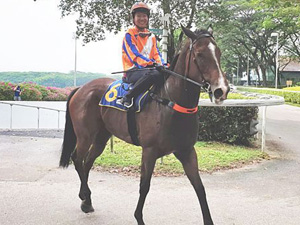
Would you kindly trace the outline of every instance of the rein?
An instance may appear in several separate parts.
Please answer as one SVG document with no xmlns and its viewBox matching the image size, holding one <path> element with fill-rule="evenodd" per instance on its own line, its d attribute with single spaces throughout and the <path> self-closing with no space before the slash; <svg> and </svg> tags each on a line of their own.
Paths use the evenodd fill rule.
<svg viewBox="0 0 300 225">
<path fill-rule="evenodd" d="M 189 57 L 186 71 L 185 75 L 182 75 L 167 69 L 162 66 L 161 66 L 159 71 L 162 72 L 172 75 L 189 82 L 194 84 L 205 90 L 208 94 L 211 94 L 210 84 L 206 81 L 205 81 L 203 77 L 203 82 L 201 83 L 195 81 L 187 77 L 189 73 L 190 66 L 191 56 L 194 51 L 193 47 L 196 42 L 202 38 L 204 38 L 208 37 L 215 38 L 210 34 L 205 33 L 207 34 L 202 34 L 198 36 L 195 40 L 191 41 L 189 49 L 190 50 L 189 55 Z M 164 105 L 168 106 L 174 110 L 181 113 L 192 114 L 196 113 L 198 110 L 198 106 L 197 106 L 193 108 L 186 108 L 179 105 L 170 100 L 159 97 L 158 95 L 150 91 L 150 95 L 152 99 Z M 125 73 L 130 71 L 130 72 L 138 70 L 151 70 L 156 69 L 155 67 L 151 67 L 149 68 L 141 68 L 133 69 L 125 71 L 113 72 L 111 74 Z M 197 62 L 195 63 L 199 71 L 199 66 L 198 66 Z"/>
<path fill-rule="evenodd" d="M 189 49 L 190 50 L 189 55 L 188 62 L 185 75 L 184 76 L 182 75 L 166 69 L 162 70 L 162 71 L 171 75 L 173 75 L 198 86 L 203 89 L 210 95 L 211 93 L 210 85 L 203 77 L 203 82 L 201 83 L 195 81 L 187 77 L 189 73 L 191 58 L 192 53 L 196 54 L 194 52 L 193 46 L 199 39 L 209 37 L 214 37 L 210 34 L 200 34 L 195 40 L 191 41 Z M 170 107 L 174 110 L 178 112 L 188 114 L 192 114 L 197 113 L 198 109 L 198 106 L 197 106 L 193 108 L 186 108 L 179 105 L 178 104 L 171 101 L 170 100 L 161 98 L 154 93 L 150 93 L 150 96 L 155 100 L 160 103 L 161 103 Z M 195 63 L 196 65 L 200 72 L 200 68 L 196 61 Z"/>
<path fill-rule="evenodd" d="M 185 75 L 185 76 L 182 75 L 167 69 L 162 69 L 161 71 L 168 74 L 172 75 L 184 80 L 192 83 L 196 85 L 205 89 L 206 91 L 206 87 L 209 86 L 209 83 L 207 82 L 200 83 L 193 80 L 189 78 Z M 110 74 L 114 74 L 130 72 L 144 70 L 151 70 L 155 69 L 155 67 L 151 67 L 149 68 L 141 68 L 135 69 L 124 71 L 113 72 Z"/>
</svg>

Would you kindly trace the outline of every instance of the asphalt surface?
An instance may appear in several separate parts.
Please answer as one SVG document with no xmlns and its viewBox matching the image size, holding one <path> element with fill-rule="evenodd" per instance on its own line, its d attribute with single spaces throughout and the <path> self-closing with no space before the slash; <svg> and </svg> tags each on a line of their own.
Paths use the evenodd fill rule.
<svg viewBox="0 0 300 225">
<path fill-rule="evenodd" d="M 72 165 L 66 170 L 58 168 L 62 133 L 58 131 L 37 132 L 29 131 L 20 131 L 16 132 L 0 131 L 0 225 L 30 225 L 41 224 L 54 225 L 58 224 L 87 225 L 99 224 L 106 225 L 123 225 L 136 224 L 133 214 L 138 197 L 139 178 L 99 172 L 92 172 L 90 176 L 90 184 L 95 212 L 87 214 L 81 213 L 78 195 L 80 182 Z M 300 137 L 299 133 L 300 125 L 300 108 L 285 105 L 268 107 L 267 112 L 267 150 L 275 159 L 240 169 L 209 174 L 202 174 L 202 179 L 206 189 L 208 202 L 215 224 L 222 225 L 300 225 Z M 202 218 L 199 205 L 192 187 L 186 177 L 154 177 L 144 210 L 144 218 L 147 225 L 183 225 L 202 224 Z"/>
</svg>

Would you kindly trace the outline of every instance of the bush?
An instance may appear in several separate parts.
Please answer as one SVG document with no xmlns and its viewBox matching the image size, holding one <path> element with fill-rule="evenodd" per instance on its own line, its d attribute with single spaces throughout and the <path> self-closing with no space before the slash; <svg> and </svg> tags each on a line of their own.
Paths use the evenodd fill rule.
<svg viewBox="0 0 300 225">
<path fill-rule="evenodd" d="M 201 107 L 199 111 L 199 130 L 198 141 L 218 141 L 227 143 L 247 145 L 249 144 L 252 137 L 250 134 L 250 122 L 258 117 L 258 107 Z"/>
<path fill-rule="evenodd" d="M 199 111 L 199 135 L 198 137 L 199 141 L 216 141 L 237 144 L 248 145 L 252 137 L 250 134 L 250 122 L 253 118 L 257 118 L 258 108 L 256 107 L 201 107 Z M 33 101 L 47 100 L 52 101 L 65 101 L 73 88 L 65 88 L 47 87 L 35 84 L 35 83 L 30 82 L 20 84 L 22 91 L 22 100 Z M 14 95 L 13 87 L 17 85 L 6 82 L 0 82 L 0 100 L 12 100 Z M 234 99 L 239 98 L 243 98 L 240 94 L 230 93 L 228 98 Z M 201 94 L 201 98 L 208 98 L 207 94 Z"/>
<path fill-rule="evenodd" d="M 63 88 L 51 87 L 47 87 L 47 89 L 49 92 L 47 96 L 45 96 L 44 100 L 53 101 L 66 101 L 70 92 L 71 92 L 72 88 Z"/>
<path fill-rule="evenodd" d="M 13 89 L 16 85 L 13 84 L 9 82 L 0 82 L 0 100 L 13 100 L 14 96 L 14 92 Z"/>
<path fill-rule="evenodd" d="M 23 83 L 20 85 L 22 92 L 21 96 L 22 100 L 27 101 L 41 101 L 43 97 L 41 92 L 36 88 L 37 85 L 31 82 L 27 83 Z"/>
<path fill-rule="evenodd" d="M 66 101 L 70 92 L 74 89 L 70 87 L 66 88 L 47 87 L 30 82 L 27 83 L 21 83 L 20 85 L 22 92 L 21 96 L 22 100 L 29 101 Z M 7 82 L 0 82 L 0 100 L 13 100 L 14 94 L 13 88 L 18 85 Z"/>
</svg>

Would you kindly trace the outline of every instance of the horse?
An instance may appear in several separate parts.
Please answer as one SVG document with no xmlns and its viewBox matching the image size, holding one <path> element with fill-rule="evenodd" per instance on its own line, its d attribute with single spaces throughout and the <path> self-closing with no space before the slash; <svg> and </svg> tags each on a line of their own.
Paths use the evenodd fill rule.
<svg viewBox="0 0 300 225">
<path fill-rule="evenodd" d="M 220 104 L 226 99 L 229 91 L 228 81 L 220 66 L 220 60 L 221 52 L 214 39 L 211 30 L 198 30 L 194 32 L 182 26 L 182 30 L 188 38 L 175 60 L 170 66 L 173 74 L 182 75 L 181 77 L 169 75 L 164 84 L 155 91 L 156 96 L 173 103 L 173 107 L 154 100 L 150 101 L 141 112 L 136 114 L 136 124 L 138 138 L 142 151 L 139 197 L 134 215 L 138 225 L 145 225 L 142 212 L 145 200 L 150 188 L 150 183 L 156 160 L 163 156 L 173 153 L 180 162 L 197 195 L 202 213 L 203 220 L 205 225 L 211 225 L 213 222 L 207 202 L 205 190 L 199 174 L 197 156 L 194 147 L 197 139 L 198 127 L 198 118 L 197 111 L 201 85 L 209 84 L 212 102 Z M 109 138 L 113 135 L 129 143 L 133 143 L 128 128 L 126 112 L 107 107 L 97 105 L 108 87 L 115 80 L 107 78 L 100 78 L 90 82 L 75 90 L 70 94 L 67 101 L 66 120 L 60 163 L 60 167 L 68 167 L 71 158 L 81 181 L 79 196 L 82 201 L 81 206 L 82 211 L 86 213 L 94 211 L 91 199 L 91 191 L 88 185 L 89 172 L 96 158 L 101 155 Z"/>
</svg>

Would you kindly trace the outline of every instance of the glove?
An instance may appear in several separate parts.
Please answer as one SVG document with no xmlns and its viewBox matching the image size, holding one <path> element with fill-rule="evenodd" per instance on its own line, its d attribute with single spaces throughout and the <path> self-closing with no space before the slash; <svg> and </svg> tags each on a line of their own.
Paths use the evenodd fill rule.
<svg viewBox="0 0 300 225">
<path fill-rule="evenodd" d="M 157 65 L 156 68 L 157 71 L 161 72 L 165 70 L 166 69 L 165 66 L 161 65 Z"/>
<path fill-rule="evenodd" d="M 164 63 L 163 65 L 166 69 L 170 67 L 170 64 L 168 63 Z"/>
</svg>

